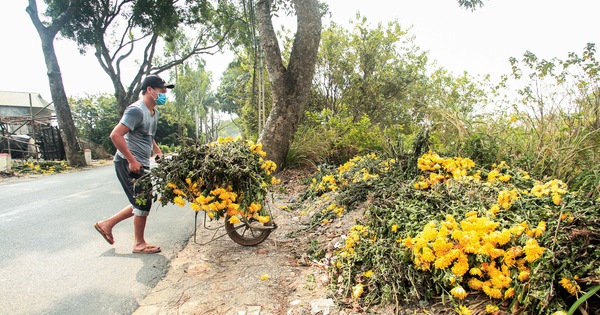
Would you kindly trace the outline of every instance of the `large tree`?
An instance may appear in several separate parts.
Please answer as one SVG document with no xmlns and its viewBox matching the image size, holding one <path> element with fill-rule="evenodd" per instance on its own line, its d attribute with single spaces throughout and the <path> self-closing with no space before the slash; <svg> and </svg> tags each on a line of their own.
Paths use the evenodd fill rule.
<svg viewBox="0 0 600 315">
<path fill-rule="evenodd" d="M 260 42 L 264 51 L 265 61 L 271 86 L 273 102 L 271 111 L 259 139 L 268 155 L 269 159 L 275 162 L 280 170 L 284 163 L 292 140 L 297 130 L 299 122 L 310 93 L 321 35 L 321 13 L 318 0 L 291 0 L 297 16 L 297 28 L 287 67 L 284 64 L 271 17 L 273 0 L 258 0 L 256 4 L 256 15 L 259 28 Z"/>
<path fill-rule="evenodd" d="M 79 1 L 69 1 L 65 9 L 52 20 L 51 23 L 45 23 L 41 21 L 38 12 L 36 0 L 29 0 L 26 10 L 38 33 L 41 40 L 42 50 L 47 68 L 47 72 L 52 100 L 55 108 L 60 129 L 61 136 L 63 140 L 67 161 L 70 166 L 86 166 L 85 158 L 77 138 L 77 133 L 66 94 L 58 61 L 54 47 L 54 39 L 57 34 L 72 17 L 77 9 L 76 5 Z"/>
</svg>

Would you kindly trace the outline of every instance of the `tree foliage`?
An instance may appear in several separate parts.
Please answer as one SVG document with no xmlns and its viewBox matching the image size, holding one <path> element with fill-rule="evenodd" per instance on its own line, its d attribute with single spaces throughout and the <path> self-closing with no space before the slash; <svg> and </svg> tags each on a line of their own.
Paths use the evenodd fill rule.
<svg viewBox="0 0 600 315">
<path fill-rule="evenodd" d="M 101 157 L 104 155 L 113 154 L 116 150 L 109 136 L 114 127 L 119 121 L 119 117 L 114 96 L 106 95 L 93 95 L 81 98 L 70 98 L 69 102 L 72 104 L 72 110 L 79 137 L 87 143 L 87 148 L 93 150 L 93 156 Z"/>
<path fill-rule="evenodd" d="M 211 85 L 210 74 L 205 71 L 203 62 L 199 60 L 195 60 L 195 62 L 187 62 L 173 69 L 172 76 L 176 78 L 177 84 L 173 91 L 176 101 L 174 105 L 176 109 L 176 114 L 181 125 L 188 124 L 194 127 L 191 133 L 185 135 L 189 137 L 193 137 L 197 140 L 202 137 L 201 131 L 205 130 L 206 124 L 205 118 L 209 111 L 207 104 Z M 178 133 L 180 137 L 184 136 L 180 130 Z"/>
<path fill-rule="evenodd" d="M 182 63 L 193 56 L 204 53 L 215 53 L 224 43 L 225 35 L 229 33 L 235 24 L 234 16 L 236 7 L 228 1 L 219 1 L 216 5 L 210 1 L 185 2 L 146 0 L 135 1 L 131 0 L 104 0 L 102 1 L 83 1 L 71 21 L 60 31 L 63 36 L 76 42 L 82 54 L 91 48 L 100 65 L 112 81 L 120 111 L 136 99 L 140 91 L 143 76 L 152 73 L 160 73 Z M 67 2 L 63 0 L 50 1 L 46 15 L 55 16 L 64 10 Z M 159 58 L 161 39 L 171 46 L 175 45 L 179 49 L 169 49 L 171 53 Z M 136 69 L 131 73 L 126 73 L 124 69 Z M 129 76 L 131 81 L 125 83 Z M 185 34 L 194 34 L 189 37 Z"/>
<path fill-rule="evenodd" d="M 459 6 L 473 10 L 474 10 L 478 7 L 482 7 L 483 5 L 483 1 L 481 0 L 458 0 Z"/>
</svg>

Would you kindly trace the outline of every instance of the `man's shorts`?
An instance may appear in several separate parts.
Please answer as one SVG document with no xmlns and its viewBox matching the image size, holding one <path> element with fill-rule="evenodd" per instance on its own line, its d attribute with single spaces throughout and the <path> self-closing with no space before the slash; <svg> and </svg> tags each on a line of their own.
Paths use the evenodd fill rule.
<svg viewBox="0 0 600 315">
<path fill-rule="evenodd" d="M 119 180 L 127 197 L 133 208 L 133 214 L 137 216 L 148 216 L 152 204 L 152 200 L 151 189 L 148 189 L 148 192 L 146 196 L 146 200 L 145 204 L 139 204 L 134 196 L 142 192 L 142 188 L 138 185 L 134 185 L 133 180 L 140 177 L 142 175 L 134 173 L 129 170 L 129 162 L 125 159 L 120 159 L 114 162 L 116 173 Z"/>
</svg>

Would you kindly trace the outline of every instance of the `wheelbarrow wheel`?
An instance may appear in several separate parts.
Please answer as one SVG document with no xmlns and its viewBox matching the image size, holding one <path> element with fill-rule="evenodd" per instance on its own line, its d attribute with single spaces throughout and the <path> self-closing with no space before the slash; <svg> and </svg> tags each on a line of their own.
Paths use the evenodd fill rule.
<svg viewBox="0 0 600 315">
<path fill-rule="evenodd" d="M 242 222 L 236 224 L 232 224 L 229 220 L 230 216 L 228 214 L 225 218 L 225 229 L 228 235 L 232 240 L 238 244 L 245 246 L 254 246 L 259 244 L 263 242 L 270 234 L 273 228 L 254 228 Z M 254 223 L 262 225 L 255 219 L 252 218 L 248 219 L 248 223 L 252 224 Z M 273 222 L 271 221 L 267 223 L 266 222 L 265 226 L 272 226 Z"/>
</svg>

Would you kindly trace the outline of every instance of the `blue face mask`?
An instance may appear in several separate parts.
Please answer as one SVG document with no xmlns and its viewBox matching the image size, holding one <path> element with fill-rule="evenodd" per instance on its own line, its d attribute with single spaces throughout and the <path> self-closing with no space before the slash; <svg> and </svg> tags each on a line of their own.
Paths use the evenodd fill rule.
<svg viewBox="0 0 600 315">
<path fill-rule="evenodd" d="M 155 99 L 155 103 L 158 105 L 164 105 L 166 102 L 167 98 L 166 94 L 162 93 L 157 93 L 157 99 Z M 155 89 L 154 91 L 156 92 Z"/>
</svg>

